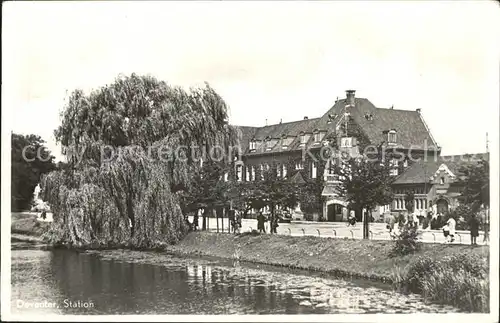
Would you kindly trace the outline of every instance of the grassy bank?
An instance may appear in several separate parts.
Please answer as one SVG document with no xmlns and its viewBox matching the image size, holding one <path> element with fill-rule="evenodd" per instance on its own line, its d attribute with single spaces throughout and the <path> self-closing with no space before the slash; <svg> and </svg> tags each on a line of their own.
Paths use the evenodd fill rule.
<svg viewBox="0 0 500 323">
<path fill-rule="evenodd" d="M 37 216 L 33 214 L 29 213 L 12 213 L 11 222 L 11 233 L 39 237 L 47 230 L 51 223 L 37 221 Z"/>
<path fill-rule="evenodd" d="M 191 256 L 196 255 L 212 256 L 224 258 L 238 258 L 242 261 L 332 273 L 339 276 L 358 277 L 390 282 L 403 291 L 420 293 L 428 300 L 456 306 L 464 310 L 475 312 L 489 312 L 489 280 L 487 280 L 489 252 L 488 246 L 478 246 L 439 244 L 423 244 L 421 250 L 412 255 L 398 256 L 390 256 L 394 241 L 331 239 L 312 237 L 302 237 L 267 235 L 253 235 L 247 234 L 238 236 L 203 232 L 205 233 L 191 233 L 177 245 L 167 247 L 167 252 L 177 255 Z"/>
<path fill-rule="evenodd" d="M 185 255 L 202 255 L 226 258 L 233 258 L 237 252 L 241 261 L 245 261 L 335 273 L 389 281 L 393 280 L 395 272 L 399 272 L 411 263 L 416 256 L 422 256 L 437 260 L 447 255 L 454 255 L 466 253 L 473 253 L 482 256 L 488 254 L 488 248 L 480 246 L 476 247 L 461 245 L 425 244 L 417 254 L 391 258 L 390 253 L 394 242 L 377 240 L 327 239 L 307 236 L 301 237 L 278 235 L 242 235 L 238 236 L 203 232 L 204 233 L 191 233 L 177 245 L 167 247 L 168 252 Z"/>
</svg>

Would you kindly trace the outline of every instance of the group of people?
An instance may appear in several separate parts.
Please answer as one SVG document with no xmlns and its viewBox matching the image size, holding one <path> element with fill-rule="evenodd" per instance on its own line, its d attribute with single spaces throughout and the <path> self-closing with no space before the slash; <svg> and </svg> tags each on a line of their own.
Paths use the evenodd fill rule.
<svg viewBox="0 0 500 323">
<path fill-rule="evenodd" d="M 263 214 L 262 212 L 259 212 L 257 218 L 257 226 L 259 233 L 266 233 L 265 224 L 268 220 Z M 271 233 L 277 233 L 277 227 L 279 226 L 278 221 L 278 216 L 275 216 L 270 218 Z"/>
<path fill-rule="evenodd" d="M 435 223 L 439 223 L 439 225 L 427 226 L 424 223 L 423 227 L 428 229 L 441 230 L 445 238 L 445 243 L 453 243 L 455 240 L 457 223 L 455 218 L 450 215 L 445 217 L 444 215 L 438 214 L 434 217 L 432 213 L 428 213 L 428 217 Z M 404 226 L 418 228 L 420 221 L 414 214 L 407 214 L 399 213 L 398 217 L 393 217 L 391 222 L 387 224 L 387 228 L 392 237 L 397 237 Z M 468 225 L 470 232 L 472 245 L 477 245 L 477 238 L 479 234 L 480 221 L 475 214 L 472 214 L 470 220 L 468 221 Z"/>
<path fill-rule="evenodd" d="M 229 216 L 228 216 L 230 224 L 231 230 L 234 233 L 239 233 L 242 225 L 241 220 L 241 215 L 236 212 L 234 211 L 236 210 L 230 210 L 229 212 Z M 185 219 L 185 220 L 192 231 L 196 231 L 200 228 L 198 228 L 199 224 L 199 216 L 197 212 L 196 211 L 193 218 L 193 222 L 191 223 L 188 218 L 186 214 Z"/>
</svg>

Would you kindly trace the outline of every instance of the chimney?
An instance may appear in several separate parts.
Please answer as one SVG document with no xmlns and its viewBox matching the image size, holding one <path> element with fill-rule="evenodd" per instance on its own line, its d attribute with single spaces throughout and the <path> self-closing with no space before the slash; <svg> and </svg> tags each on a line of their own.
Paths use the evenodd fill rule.
<svg viewBox="0 0 500 323">
<path fill-rule="evenodd" d="M 355 90 L 346 90 L 346 102 L 348 105 L 355 106 Z"/>
<path fill-rule="evenodd" d="M 420 114 L 421 113 L 421 109 L 419 108 L 415 110 L 417 111 L 416 112 Z"/>
<path fill-rule="evenodd" d="M 304 120 L 308 120 L 308 116 L 304 116 Z"/>
</svg>

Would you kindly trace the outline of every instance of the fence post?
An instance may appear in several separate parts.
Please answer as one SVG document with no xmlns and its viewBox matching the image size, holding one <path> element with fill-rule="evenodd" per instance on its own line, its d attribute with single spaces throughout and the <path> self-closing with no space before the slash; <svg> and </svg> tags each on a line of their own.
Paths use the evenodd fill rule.
<svg viewBox="0 0 500 323">
<path fill-rule="evenodd" d="M 291 235 L 291 229 L 289 228 L 288 227 L 289 235 Z"/>
<path fill-rule="evenodd" d="M 303 235 L 305 235 L 305 231 L 302 227 L 301 229 L 303 233 Z"/>
<path fill-rule="evenodd" d="M 353 230 L 350 230 L 351 236 L 354 240 L 354 235 Z"/>
<path fill-rule="evenodd" d="M 337 236 L 336 231 L 337 230 L 333 229 L 332 230 L 334 234 L 334 238 L 335 237 Z"/>
<path fill-rule="evenodd" d="M 320 236 L 320 232 L 318 228 L 317 230 L 319 238 Z"/>
<path fill-rule="evenodd" d="M 435 233 L 432 233 L 433 236 L 433 240 L 435 243 L 436 239 Z"/>
<path fill-rule="evenodd" d="M 373 239 L 373 233 L 374 232 L 370 231 L 369 232 L 371 236 L 371 239 Z"/>
<path fill-rule="evenodd" d="M 459 242 L 462 243 L 462 239 L 460 234 L 458 232 L 457 235 L 459 238 Z"/>
<path fill-rule="evenodd" d="M 249 232 L 252 232 L 252 227 L 249 227 Z"/>
</svg>

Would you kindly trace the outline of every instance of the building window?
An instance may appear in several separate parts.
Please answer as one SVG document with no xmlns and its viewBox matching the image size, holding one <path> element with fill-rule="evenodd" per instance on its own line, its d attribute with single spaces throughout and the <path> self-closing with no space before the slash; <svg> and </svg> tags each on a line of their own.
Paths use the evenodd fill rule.
<svg viewBox="0 0 500 323">
<path fill-rule="evenodd" d="M 266 141 L 266 151 L 270 151 L 272 148 L 271 142 L 270 138 L 267 138 Z"/>
<path fill-rule="evenodd" d="M 241 182 L 242 181 L 243 169 L 241 165 L 238 165 L 237 168 L 237 181 Z"/>
<path fill-rule="evenodd" d="M 396 142 L 396 131 L 394 130 L 392 130 L 388 132 L 388 143 L 391 144 L 397 143 Z"/>
<path fill-rule="evenodd" d="M 298 161 L 297 163 L 296 161 L 295 168 L 297 170 L 301 170 L 303 169 L 303 165 L 302 162 Z"/>
<path fill-rule="evenodd" d="M 443 185 L 445 184 L 445 179 L 446 178 L 442 177 L 440 179 L 440 184 Z"/>
<path fill-rule="evenodd" d="M 392 159 L 390 162 L 390 166 L 392 167 L 390 171 L 390 175 L 393 176 L 397 176 L 398 174 L 398 169 L 399 161 L 395 159 Z"/>
<path fill-rule="evenodd" d="M 322 137 L 320 132 L 315 132 L 314 135 L 314 142 L 317 143 L 321 142 Z"/>
<path fill-rule="evenodd" d="M 342 138 L 341 139 L 341 147 L 344 148 L 351 148 L 352 146 L 352 137 L 344 137 Z"/>
<path fill-rule="evenodd" d="M 224 174 L 224 181 L 226 181 L 227 183 L 228 179 L 228 174 L 226 171 Z"/>
<path fill-rule="evenodd" d="M 252 151 L 256 149 L 256 144 L 255 140 L 251 140 L 253 141 L 250 141 L 250 150 Z"/>
<path fill-rule="evenodd" d="M 311 178 L 313 178 L 313 179 L 317 177 L 317 166 L 315 162 L 312 162 L 311 165 Z"/>
<path fill-rule="evenodd" d="M 287 174 L 287 169 L 285 164 L 283 164 L 282 167 L 282 177 L 285 178 Z"/>
<path fill-rule="evenodd" d="M 306 139 L 305 134 L 300 134 L 300 145 L 302 146 L 306 144 Z"/>
</svg>

